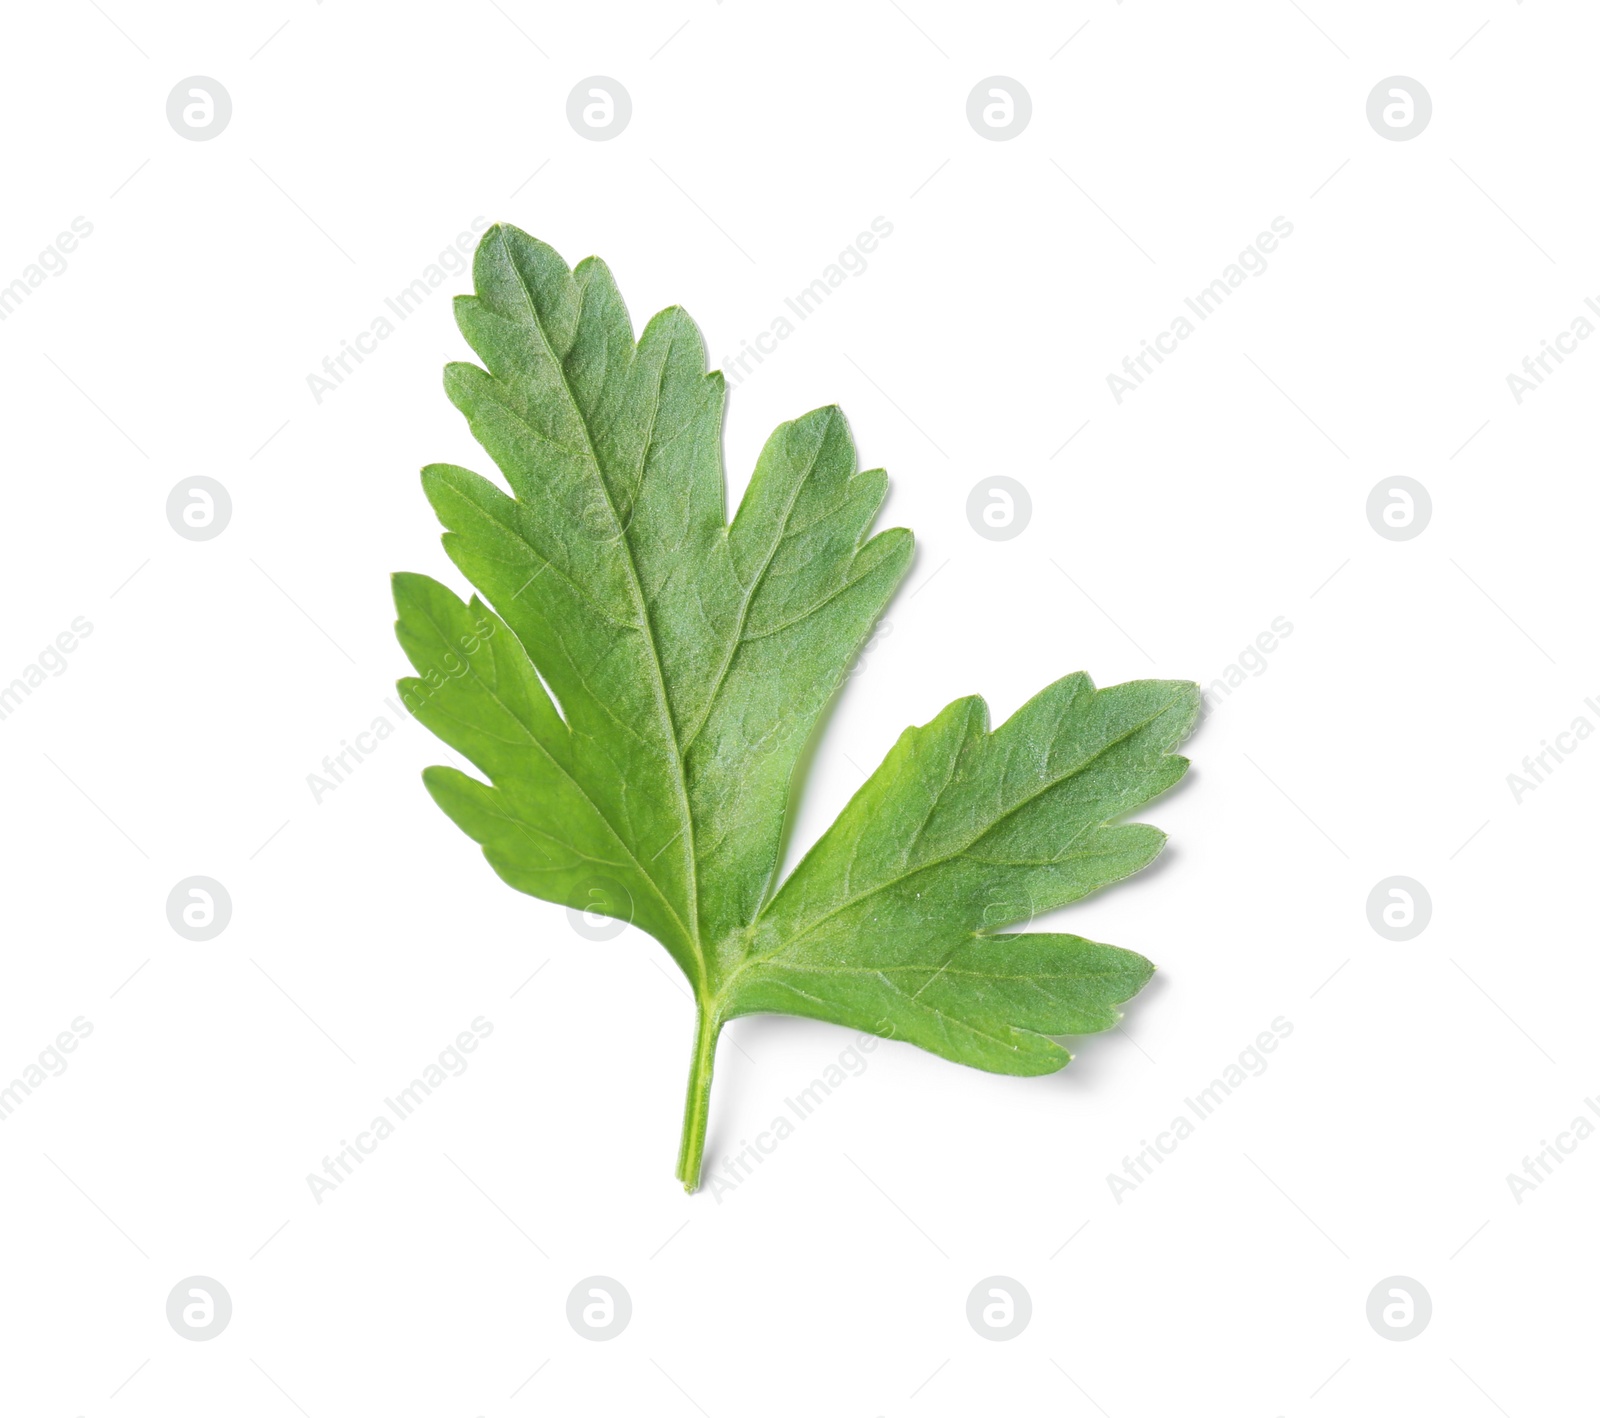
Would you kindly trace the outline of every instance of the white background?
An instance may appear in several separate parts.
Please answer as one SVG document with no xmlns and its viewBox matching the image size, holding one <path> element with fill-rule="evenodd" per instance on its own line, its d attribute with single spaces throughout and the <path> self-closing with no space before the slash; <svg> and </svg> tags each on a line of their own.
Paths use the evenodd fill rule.
<svg viewBox="0 0 1600 1418">
<path fill-rule="evenodd" d="M 1505 378 L 1600 293 L 1593 7 L 1550 0 L 1423 3 L 715 4 L 106 4 L 7 8 L 5 283 L 81 214 L 94 232 L 0 327 L 7 477 L 1 683 L 83 615 L 94 631 L 0 726 L 6 891 L 0 1075 L 9 1080 L 80 1015 L 94 1032 L 0 1127 L 2 1408 L 23 1415 L 835 1414 L 1287 1415 L 1580 1412 L 1591 1399 L 1597 1140 L 1517 1202 L 1506 1180 L 1597 1093 L 1592 814 L 1600 745 L 1590 739 L 1518 803 L 1506 777 L 1600 695 L 1593 627 L 1595 341 L 1518 405 Z M 493 470 L 440 390 L 441 364 L 467 355 L 442 289 L 320 404 L 305 379 L 481 215 L 610 262 L 636 322 L 681 301 L 720 363 L 880 215 L 895 227 L 868 265 L 730 396 L 726 448 L 733 497 L 774 423 L 837 400 L 920 551 L 880 638 L 839 702 L 805 788 L 792 850 L 813 841 L 904 727 L 977 690 L 999 720 L 1055 676 L 1217 678 L 1280 615 L 1294 628 L 1191 740 L 1191 779 L 1142 815 L 1172 833 L 1161 864 L 1051 922 L 1150 955 L 1158 980 L 1058 1078 L 999 1079 L 887 1043 L 736 1190 L 687 1198 L 672 1177 L 692 1010 L 663 950 L 638 933 L 591 944 L 554 908 L 506 889 L 419 786 L 441 747 L 384 705 L 400 672 L 387 574 L 422 569 L 456 584 L 416 474 L 430 460 Z M 707 1162 L 739 1149 L 852 1041 L 823 1024 L 761 1018 L 731 1025 L 721 1047 Z M 1105 380 L 1279 215 L 1294 226 L 1269 263 L 1120 406 Z M 355 1175 L 317 1204 L 305 1180 L 478 1015 L 493 1035 Z M 1149 1179 L 1117 1201 L 1106 1179 L 1280 1015 L 1294 1033 Z M 980 539 L 964 513 L 974 483 L 1004 473 L 1031 491 L 1033 522 L 1009 543 Z M 591 74 L 625 85 L 634 117 L 614 142 L 586 142 L 566 121 L 567 93 Z M 233 520 L 215 541 L 185 541 L 166 522 L 168 490 L 199 474 L 230 490 Z M 166 1321 L 167 1292 L 193 1274 L 227 1287 L 234 1318 L 212 1342 L 188 1343 Z M 1367 124 L 1366 95 L 1385 76 L 1414 76 L 1433 96 L 1428 130 L 1392 143 Z M 166 121 L 167 93 L 191 74 L 226 86 L 234 117 L 213 141 L 185 142 Z M 1027 131 L 992 143 L 967 123 L 967 93 L 986 75 L 1015 77 L 1033 96 Z M 1433 520 L 1413 541 L 1385 540 L 1366 521 L 1368 491 L 1401 473 L 1429 488 Z M 632 1324 L 598 1344 L 568 1326 L 568 1291 L 600 1273 L 632 1294 Z M 168 926 L 166 895 L 191 874 L 225 884 L 233 920 L 207 944 Z M 967 1324 L 968 1291 L 998 1273 L 1032 1295 L 1028 1330 L 995 1344 Z M 1367 893 L 1397 873 L 1427 887 L 1432 923 L 1404 944 L 1370 928 Z M 1427 1331 L 1393 1343 L 1367 1323 L 1368 1292 L 1398 1274 L 1432 1295 Z M 318 804 L 306 776 L 379 715 L 397 732 Z"/>
</svg>

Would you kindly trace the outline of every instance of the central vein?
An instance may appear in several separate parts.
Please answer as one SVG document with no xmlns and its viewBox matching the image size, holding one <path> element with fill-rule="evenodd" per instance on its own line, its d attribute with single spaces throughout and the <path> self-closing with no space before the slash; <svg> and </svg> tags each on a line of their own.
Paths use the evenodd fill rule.
<svg viewBox="0 0 1600 1418">
<path fill-rule="evenodd" d="M 565 363 L 552 347 L 523 274 L 511 256 L 502 231 L 500 238 L 502 253 L 514 273 L 526 304 L 530 323 L 560 378 L 561 386 L 584 438 L 585 448 L 623 553 L 640 633 L 647 649 L 653 689 L 664 737 L 670 749 L 672 771 L 682 825 L 680 835 L 683 842 L 685 886 L 687 890 L 689 944 L 698 965 L 698 993 L 702 1000 L 710 994 L 705 954 L 700 937 L 698 910 L 698 885 L 693 822 L 689 804 L 683 752 L 677 740 L 661 662 L 631 543 L 605 478 L 589 427 L 568 379 Z M 649 437 L 641 453 L 641 470 L 635 502 L 642 490 Z M 580 327 L 582 294 L 580 290 Z"/>
</svg>

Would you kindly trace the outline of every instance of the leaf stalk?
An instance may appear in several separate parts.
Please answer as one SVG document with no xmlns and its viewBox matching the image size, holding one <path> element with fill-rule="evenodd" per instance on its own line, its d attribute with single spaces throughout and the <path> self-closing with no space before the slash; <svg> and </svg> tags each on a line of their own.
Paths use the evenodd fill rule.
<svg viewBox="0 0 1600 1418">
<path fill-rule="evenodd" d="M 714 1060 L 721 1022 L 715 1010 L 698 1001 L 696 1033 L 687 1088 L 682 1133 L 676 1173 L 686 1192 L 693 1193 L 699 1185 L 708 1119 Z"/>
</svg>

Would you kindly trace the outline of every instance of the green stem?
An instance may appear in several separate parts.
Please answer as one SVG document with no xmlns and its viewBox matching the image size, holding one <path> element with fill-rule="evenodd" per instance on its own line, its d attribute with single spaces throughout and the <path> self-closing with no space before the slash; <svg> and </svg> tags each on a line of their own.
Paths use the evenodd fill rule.
<svg viewBox="0 0 1600 1418">
<path fill-rule="evenodd" d="M 709 1111 L 710 1094 L 716 1046 L 721 1022 L 705 1005 L 697 1004 L 697 1029 L 687 1089 L 681 1142 L 676 1174 L 687 1192 L 694 1192 L 699 1184 Z"/>
</svg>

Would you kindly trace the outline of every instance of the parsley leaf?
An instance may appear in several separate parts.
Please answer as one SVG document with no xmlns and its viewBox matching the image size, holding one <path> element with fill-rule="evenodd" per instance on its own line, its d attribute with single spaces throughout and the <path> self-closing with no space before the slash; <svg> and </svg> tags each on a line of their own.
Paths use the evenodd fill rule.
<svg viewBox="0 0 1600 1418">
<path fill-rule="evenodd" d="M 1071 1056 L 1051 1037 L 1109 1029 L 1154 968 L 1138 954 L 1062 933 L 1001 933 L 1146 866 L 1165 840 L 1155 828 L 1116 821 L 1177 782 L 1188 762 L 1171 751 L 1195 725 L 1199 691 L 1187 682 L 1140 681 L 1098 691 L 1082 673 L 1055 681 L 993 733 L 981 698 L 958 699 L 924 727 L 910 729 L 788 878 L 778 883 L 791 786 L 802 751 L 912 559 L 912 535 L 901 528 L 868 535 L 888 486 L 882 470 L 857 472 L 854 445 L 840 411 L 827 407 L 780 426 L 766 443 L 732 525 L 726 520 L 721 438 L 725 389 L 690 318 L 676 306 L 654 316 L 638 339 L 607 267 L 592 257 L 571 270 L 551 247 L 503 224 L 487 231 L 474 256 L 475 295 L 456 299 L 457 324 L 483 364 L 448 365 L 444 385 L 511 490 L 455 465 L 431 464 L 421 475 L 451 559 L 480 594 L 468 602 L 426 575 L 396 575 L 397 636 L 417 675 L 398 686 L 411 712 L 484 776 L 433 766 L 425 787 L 510 886 L 548 901 L 628 919 L 660 941 L 690 980 L 698 1015 L 677 1177 L 692 1191 L 699 1182 L 716 1040 L 727 1020 L 760 1011 L 801 1015 L 872 1031 L 991 1072 L 1027 1075 L 1057 1071 Z"/>
</svg>

